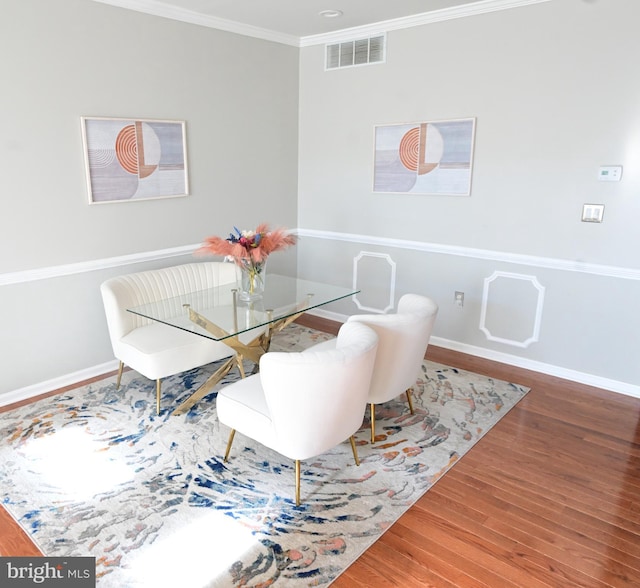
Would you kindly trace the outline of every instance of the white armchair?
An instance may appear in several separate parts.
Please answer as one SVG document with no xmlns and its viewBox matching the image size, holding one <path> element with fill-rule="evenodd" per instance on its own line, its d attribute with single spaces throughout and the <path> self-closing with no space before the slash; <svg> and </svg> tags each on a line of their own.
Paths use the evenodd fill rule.
<svg viewBox="0 0 640 588">
<path fill-rule="evenodd" d="M 349 438 L 357 466 L 359 462 L 353 435 L 361 427 L 365 412 L 375 357 L 378 338 L 373 330 L 361 324 L 354 323 L 342 325 L 333 348 L 315 352 L 268 352 L 260 359 L 260 373 L 224 387 L 217 395 L 217 413 L 220 422 L 231 428 L 224 460 L 227 461 L 236 430 L 245 435 L 295 461 L 296 506 L 300 504 L 300 461 L 323 453 Z"/>
<path fill-rule="evenodd" d="M 375 330 L 379 338 L 376 360 L 369 396 L 371 428 L 371 443 L 375 443 L 375 405 L 384 403 L 405 392 L 411 414 L 415 414 L 410 393 L 425 355 L 438 310 L 438 306 L 432 299 L 416 294 L 406 294 L 399 300 L 396 314 L 372 314 L 352 315 L 345 324 L 363 323 Z M 320 350 L 332 347 L 336 341 L 330 340 L 314 346 L 309 350 Z"/>
<path fill-rule="evenodd" d="M 371 428 L 371 442 L 375 443 L 375 405 L 384 403 L 405 392 L 411 414 L 415 414 L 410 394 L 424 359 L 439 307 L 432 299 L 416 294 L 406 294 L 399 300 L 396 314 L 382 315 L 352 315 L 346 323 L 356 322 L 366 324 L 375 330 L 379 338 L 379 346 L 369 396 Z"/>
<path fill-rule="evenodd" d="M 127 311 L 128 308 L 226 284 L 238 282 L 238 272 L 236 264 L 220 262 L 203 262 L 186 264 L 124 275 L 107 280 L 101 286 L 101 290 L 110 338 L 115 356 L 120 361 L 117 382 L 119 388 L 124 364 L 129 366 L 144 376 L 156 381 L 156 412 L 160 413 L 161 379 L 231 356 L 235 353 L 229 346 L 189 332 L 143 318 Z"/>
</svg>

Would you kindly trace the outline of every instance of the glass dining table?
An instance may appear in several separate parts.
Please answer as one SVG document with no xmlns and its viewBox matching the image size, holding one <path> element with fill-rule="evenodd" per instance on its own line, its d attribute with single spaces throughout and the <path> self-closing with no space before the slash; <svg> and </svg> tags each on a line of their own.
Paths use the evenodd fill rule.
<svg viewBox="0 0 640 588">
<path fill-rule="evenodd" d="M 258 365 L 261 356 L 269 350 L 272 334 L 286 327 L 302 314 L 313 309 L 357 294 L 360 290 L 269 273 L 262 296 L 248 301 L 241 299 L 239 285 L 227 284 L 126 309 L 131 313 L 226 344 L 232 351 L 232 355 L 209 377 L 207 381 L 174 410 L 173 415 L 184 414 L 211 391 L 234 366 L 238 366 L 241 376 L 245 377 L 243 359 L 248 359 Z"/>
</svg>

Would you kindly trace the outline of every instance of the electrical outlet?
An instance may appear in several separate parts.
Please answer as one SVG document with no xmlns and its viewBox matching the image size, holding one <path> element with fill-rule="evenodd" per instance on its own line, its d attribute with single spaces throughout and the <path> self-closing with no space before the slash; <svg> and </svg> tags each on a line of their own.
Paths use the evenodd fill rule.
<svg viewBox="0 0 640 588">
<path fill-rule="evenodd" d="M 464 292 L 456 291 L 455 290 L 454 296 L 455 305 L 461 308 L 464 306 Z"/>
</svg>

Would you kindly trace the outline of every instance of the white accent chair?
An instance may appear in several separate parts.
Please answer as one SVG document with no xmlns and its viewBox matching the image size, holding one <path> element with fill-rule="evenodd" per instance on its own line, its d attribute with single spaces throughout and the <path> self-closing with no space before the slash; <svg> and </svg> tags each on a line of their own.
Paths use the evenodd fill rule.
<svg viewBox="0 0 640 588">
<path fill-rule="evenodd" d="M 374 364 L 378 338 L 374 331 L 362 324 L 350 323 L 341 327 L 333 348 L 320 351 L 287 352 L 268 352 L 260 359 L 260 372 L 223 388 L 217 395 L 217 412 L 219 421 L 232 428 L 223 461 L 227 461 L 236 430 L 295 461 L 296 506 L 300 504 L 300 461 L 323 453 L 349 438 L 356 464 L 360 465 L 353 436 L 363 423 Z"/>
<path fill-rule="evenodd" d="M 379 343 L 369 396 L 371 429 L 371 444 L 375 443 L 375 405 L 384 403 L 405 392 L 411 414 L 415 414 L 410 393 L 424 359 L 438 311 L 438 305 L 430 298 L 416 294 L 405 294 L 400 298 L 396 314 L 366 314 L 350 316 L 345 324 L 350 324 L 356 322 L 365 324 L 374 329 L 379 336 Z M 331 340 L 316 345 L 310 349 L 319 350 L 336 344 Z"/>
<path fill-rule="evenodd" d="M 120 361 L 117 382 L 119 388 L 124 364 L 148 378 L 156 381 L 156 412 L 160 414 L 161 379 L 231 356 L 235 353 L 230 347 L 222 343 L 130 313 L 127 308 L 158 301 L 192 292 L 208 289 L 222 284 L 239 283 L 238 267 L 234 264 L 222 262 L 203 262 L 186 264 L 114 277 L 102 283 L 101 290 L 110 338 L 115 356 Z"/>
</svg>

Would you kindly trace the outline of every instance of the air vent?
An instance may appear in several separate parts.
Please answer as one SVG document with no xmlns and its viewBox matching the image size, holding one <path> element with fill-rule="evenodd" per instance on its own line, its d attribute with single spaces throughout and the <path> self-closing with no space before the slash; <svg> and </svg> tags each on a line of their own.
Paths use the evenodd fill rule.
<svg viewBox="0 0 640 588">
<path fill-rule="evenodd" d="M 357 66 L 384 62 L 385 56 L 385 36 L 381 35 L 374 37 L 342 42 L 326 46 L 326 69 L 332 69 Z"/>
</svg>

